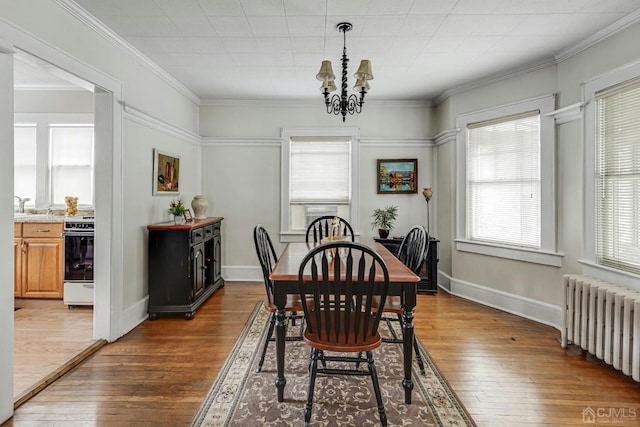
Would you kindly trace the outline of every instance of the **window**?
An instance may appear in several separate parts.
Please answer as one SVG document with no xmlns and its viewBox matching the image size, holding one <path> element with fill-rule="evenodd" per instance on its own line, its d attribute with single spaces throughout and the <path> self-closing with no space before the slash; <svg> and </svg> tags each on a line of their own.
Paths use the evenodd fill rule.
<svg viewBox="0 0 640 427">
<path fill-rule="evenodd" d="M 550 265 L 560 266 L 561 256 L 555 253 L 555 138 L 554 119 L 545 115 L 553 111 L 555 104 L 555 96 L 546 96 L 459 116 L 457 122 L 460 132 L 458 136 L 458 212 L 456 249 L 466 251 Z"/>
<path fill-rule="evenodd" d="M 596 259 L 598 264 L 640 275 L 640 121 L 640 78 L 596 93 L 596 129 L 595 133 L 596 151 L 595 205 L 596 217 Z"/>
<path fill-rule="evenodd" d="M 33 208 L 35 206 L 36 192 L 36 138 L 37 128 L 35 124 L 25 124 L 23 125 L 14 127 L 14 195 L 24 199 L 31 199 L 25 202 L 25 207 Z M 14 197 L 14 208 L 18 209 L 18 200 Z"/>
<path fill-rule="evenodd" d="M 92 204 L 93 196 L 93 126 L 52 126 L 50 130 L 50 172 L 51 192 L 50 200 L 56 205 L 61 205 L 65 203 L 65 197 L 71 195 L 76 197 L 85 204 Z"/>
<path fill-rule="evenodd" d="M 55 114 L 16 114 L 14 128 L 14 194 L 23 198 L 28 197 L 27 207 L 41 209 L 51 206 L 60 208 L 65 205 L 64 196 L 75 196 L 79 198 L 79 204 L 88 207 L 93 205 L 93 173 L 94 131 L 92 114 Z"/>
<path fill-rule="evenodd" d="M 357 142 L 355 138 L 356 130 L 347 128 L 347 130 L 283 130 L 282 164 L 282 211 L 281 228 L 284 241 L 303 240 L 309 220 L 326 212 L 346 218 L 355 227 L 356 217 L 354 204 L 356 189 L 355 183 L 357 159 Z"/>
<path fill-rule="evenodd" d="M 540 245 L 540 116 L 539 111 L 532 111 L 519 116 L 502 118 L 491 121 L 471 124 L 467 126 L 467 235 L 470 240 L 474 240 L 539 249 Z"/>
</svg>

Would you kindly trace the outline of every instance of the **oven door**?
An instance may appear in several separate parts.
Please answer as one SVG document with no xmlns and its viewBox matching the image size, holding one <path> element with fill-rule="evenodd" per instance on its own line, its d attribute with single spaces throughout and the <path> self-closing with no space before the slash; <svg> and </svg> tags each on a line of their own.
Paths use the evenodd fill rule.
<svg viewBox="0 0 640 427">
<path fill-rule="evenodd" d="M 94 232 L 85 232 L 69 231 L 63 233 L 65 246 L 64 253 L 64 282 L 93 282 L 94 254 Z"/>
</svg>

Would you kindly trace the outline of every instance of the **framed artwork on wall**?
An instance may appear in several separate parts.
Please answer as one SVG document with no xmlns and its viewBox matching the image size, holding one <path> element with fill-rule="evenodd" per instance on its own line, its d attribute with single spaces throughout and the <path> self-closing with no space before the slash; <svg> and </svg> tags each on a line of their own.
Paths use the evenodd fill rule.
<svg viewBox="0 0 640 427">
<path fill-rule="evenodd" d="M 405 194 L 417 193 L 418 168 L 417 159 L 377 159 L 377 194 Z"/>
<path fill-rule="evenodd" d="M 169 153 L 164 152 L 158 149 L 154 149 L 153 152 L 153 195 L 161 195 L 165 194 L 170 195 L 179 195 L 180 169 L 180 157 Z"/>
</svg>

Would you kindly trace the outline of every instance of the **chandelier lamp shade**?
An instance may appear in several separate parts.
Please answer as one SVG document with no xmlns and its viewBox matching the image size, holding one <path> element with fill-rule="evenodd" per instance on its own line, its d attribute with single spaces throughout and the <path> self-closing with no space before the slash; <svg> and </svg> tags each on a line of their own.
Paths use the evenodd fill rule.
<svg viewBox="0 0 640 427">
<path fill-rule="evenodd" d="M 336 91 L 335 79 L 336 77 L 332 69 L 331 61 L 323 59 L 319 73 L 315 77 L 323 83 L 320 88 L 324 97 L 325 105 L 329 114 L 342 115 L 343 122 L 345 122 L 347 113 L 351 115 L 361 112 L 365 96 L 370 87 L 368 81 L 373 79 L 372 69 L 370 61 L 365 59 L 361 61 L 360 65 L 357 71 L 354 75 L 356 82 L 353 88 L 359 95 L 359 97 L 354 93 L 348 94 L 347 87 L 347 70 L 349 60 L 347 56 L 346 41 L 346 32 L 350 31 L 353 27 L 351 23 L 345 22 L 341 22 L 336 26 L 337 30 L 343 33 L 344 46 L 343 49 L 342 62 L 341 89 L 340 94 L 334 94 L 330 97 L 330 93 Z"/>
</svg>

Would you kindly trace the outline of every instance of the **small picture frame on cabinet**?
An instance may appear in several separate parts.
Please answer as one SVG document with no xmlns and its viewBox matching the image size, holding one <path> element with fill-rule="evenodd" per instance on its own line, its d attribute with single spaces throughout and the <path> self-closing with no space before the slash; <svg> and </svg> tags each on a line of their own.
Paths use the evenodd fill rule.
<svg viewBox="0 0 640 427">
<path fill-rule="evenodd" d="M 185 209 L 184 213 L 185 221 L 187 222 L 189 222 L 193 221 L 193 218 L 191 213 L 189 209 Z"/>
</svg>

